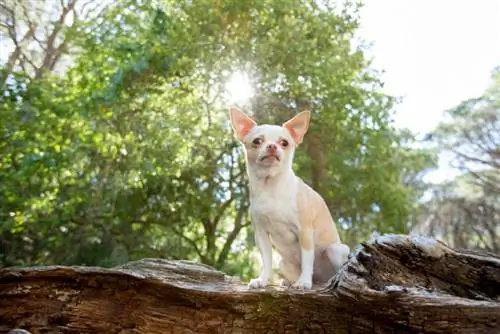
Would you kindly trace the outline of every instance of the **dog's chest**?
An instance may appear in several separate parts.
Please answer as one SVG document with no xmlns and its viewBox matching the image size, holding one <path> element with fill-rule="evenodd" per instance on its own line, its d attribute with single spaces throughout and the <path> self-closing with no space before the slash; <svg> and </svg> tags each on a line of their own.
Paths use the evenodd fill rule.
<svg viewBox="0 0 500 334">
<path fill-rule="evenodd" d="M 298 225 L 299 225 L 298 216 L 298 210 L 296 196 L 293 196 L 293 191 L 280 192 L 266 191 L 262 191 L 251 198 L 251 212 L 255 226 L 264 230 L 271 236 L 274 243 L 277 248 L 287 247 L 290 243 L 297 243 Z"/>
</svg>

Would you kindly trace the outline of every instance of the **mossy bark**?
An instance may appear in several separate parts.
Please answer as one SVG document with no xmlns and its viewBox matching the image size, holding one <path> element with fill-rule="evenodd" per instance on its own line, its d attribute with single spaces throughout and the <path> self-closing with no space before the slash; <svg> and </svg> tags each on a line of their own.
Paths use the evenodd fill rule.
<svg viewBox="0 0 500 334">
<path fill-rule="evenodd" d="M 363 243 L 354 251 L 342 269 L 327 285 L 308 292 L 299 292 L 276 287 L 260 290 L 250 290 L 239 281 L 209 267 L 185 261 L 174 262 L 157 259 L 146 259 L 111 269 L 92 267 L 52 267 L 8 268 L 0 270 L 0 333 L 6 333 L 13 328 L 22 328 L 34 333 L 289 333 L 500 333 L 500 258 L 493 255 L 452 249 L 431 239 L 399 235 L 379 236 Z"/>
</svg>

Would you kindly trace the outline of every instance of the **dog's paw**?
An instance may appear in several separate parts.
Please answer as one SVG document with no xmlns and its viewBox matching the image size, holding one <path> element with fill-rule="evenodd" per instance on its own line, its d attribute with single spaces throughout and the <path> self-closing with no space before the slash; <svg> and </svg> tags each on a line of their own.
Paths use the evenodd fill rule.
<svg viewBox="0 0 500 334">
<path fill-rule="evenodd" d="M 295 283 L 291 285 L 292 290 L 293 289 L 302 290 L 310 290 L 312 287 L 312 281 L 307 279 L 303 279 L 299 278 Z"/>
<path fill-rule="evenodd" d="M 249 288 L 252 289 L 264 288 L 265 287 L 268 285 L 268 279 L 263 278 L 261 277 L 257 277 L 259 278 L 251 279 L 248 285 Z"/>
</svg>

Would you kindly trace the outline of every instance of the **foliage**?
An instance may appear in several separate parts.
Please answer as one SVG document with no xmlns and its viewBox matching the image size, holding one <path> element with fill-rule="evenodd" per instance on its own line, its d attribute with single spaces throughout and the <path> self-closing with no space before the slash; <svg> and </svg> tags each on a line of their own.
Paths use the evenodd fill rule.
<svg viewBox="0 0 500 334">
<path fill-rule="evenodd" d="M 482 96 L 464 101 L 446 113 L 448 119 L 438 126 L 433 133 L 429 134 L 428 139 L 444 152 L 451 153 L 453 166 L 463 172 L 460 176 L 443 185 L 436 185 L 433 190 L 433 196 L 425 205 L 421 219 L 421 228 L 425 228 L 430 234 L 438 235 L 452 244 L 460 247 L 485 249 L 492 252 L 500 253 L 500 104 L 500 69 L 495 69 L 492 73 L 492 83 Z"/>
<path fill-rule="evenodd" d="M 361 47 L 353 49 L 352 40 L 358 25 L 357 6 L 347 3 L 343 8 L 334 8 L 316 1 L 296 0 L 285 2 L 267 0 L 256 3 L 225 1 L 158 1 L 124 0 L 115 2 L 90 19 L 81 18 L 65 32 L 67 49 L 79 50 L 71 56 L 72 62 L 61 76 L 46 70 L 39 76 L 4 66 L 5 83 L 1 98 L 0 187 L 1 247 L 0 254 L 3 265 L 60 263 L 65 264 L 112 265 L 143 257 L 161 257 L 196 260 L 244 277 L 251 275 L 254 267 L 252 232 L 249 225 L 246 179 L 241 150 L 228 127 L 225 83 L 234 71 L 244 71 L 252 80 L 256 95 L 244 107 L 253 110 L 257 120 L 281 122 L 307 106 L 313 110 L 313 122 L 305 144 L 296 154 L 296 171 L 324 195 L 335 217 L 342 225 L 341 233 L 352 246 L 374 230 L 405 232 L 418 192 L 414 185 L 422 170 L 431 165 L 428 154 L 408 148 L 411 136 L 397 132 L 391 125 L 394 99 L 381 93 L 378 74 L 370 70 Z"/>
</svg>

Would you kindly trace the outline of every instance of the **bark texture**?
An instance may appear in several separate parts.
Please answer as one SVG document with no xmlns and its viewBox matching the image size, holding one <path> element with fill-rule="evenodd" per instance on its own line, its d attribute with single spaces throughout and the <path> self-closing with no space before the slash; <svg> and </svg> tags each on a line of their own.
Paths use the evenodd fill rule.
<svg viewBox="0 0 500 334">
<path fill-rule="evenodd" d="M 276 287 L 249 291 L 243 283 L 209 267 L 186 261 L 173 262 L 159 259 L 144 259 L 111 269 L 92 267 L 52 267 L 8 268 L 0 270 L 0 333 L 5 333 L 14 328 L 21 328 L 34 333 L 290 333 L 500 333 L 500 258 L 493 255 L 453 249 L 433 239 L 400 235 L 383 235 L 363 243 L 354 251 L 342 269 L 327 285 L 308 292 L 299 292 Z"/>
</svg>

